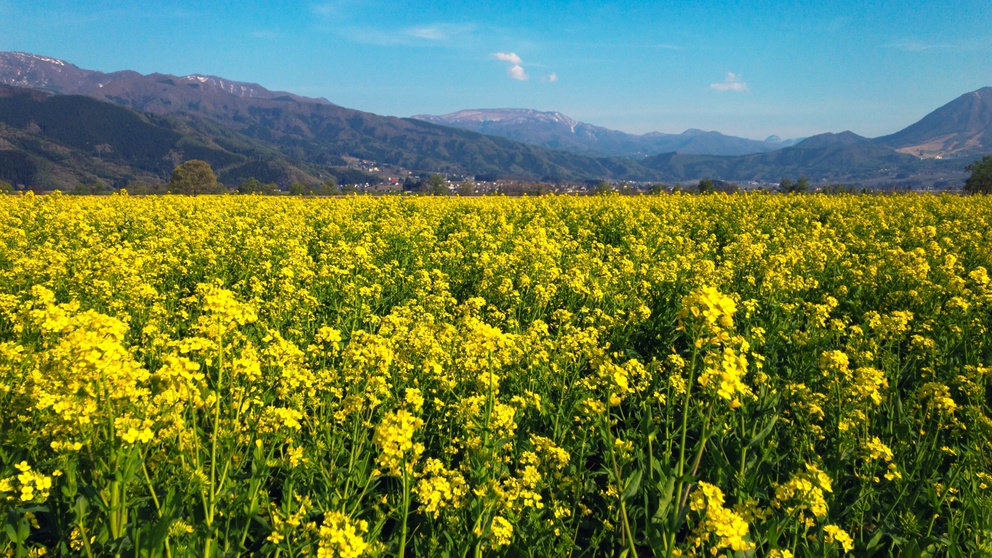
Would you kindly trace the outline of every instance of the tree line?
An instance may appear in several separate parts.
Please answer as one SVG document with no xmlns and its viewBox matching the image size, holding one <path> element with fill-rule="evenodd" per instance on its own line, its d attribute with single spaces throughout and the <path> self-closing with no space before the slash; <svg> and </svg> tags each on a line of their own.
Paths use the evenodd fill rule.
<svg viewBox="0 0 992 558">
<path fill-rule="evenodd" d="M 219 182 L 209 163 L 201 160 L 189 160 L 176 167 L 166 185 L 134 184 L 128 187 L 129 193 L 141 195 L 172 193 L 186 195 L 194 195 L 228 193 L 228 188 Z M 471 179 L 452 185 L 441 174 L 435 173 L 423 178 L 417 179 L 407 178 L 402 185 L 404 191 L 436 196 L 453 194 L 464 196 L 486 193 L 517 195 L 541 195 L 557 191 L 550 186 L 542 183 L 510 182 L 502 187 L 482 192 Z M 693 192 L 677 182 L 673 187 L 659 182 L 646 187 L 639 187 L 625 181 L 615 186 L 606 180 L 587 187 L 588 194 L 603 195 L 612 193 L 625 195 L 646 193 L 656 195 L 667 193 Z M 965 170 L 971 174 L 961 190 L 968 194 L 992 194 L 992 154 L 966 166 Z M 331 196 L 358 192 L 354 184 L 339 185 L 333 177 L 318 184 L 295 182 L 288 186 L 289 195 Z M 249 177 L 236 187 L 235 193 L 270 195 L 280 193 L 280 187 L 274 183 L 264 183 L 253 177 Z M 694 191 L 703 194 L 720 192 L 735 193 L 740 189 L 730 182 L 705 178 L 696 183 Z M 786 194 L 803 194 L 813 191 L 808 177 L 802 176 L 797 180 L 782 178 L 776 191 Z M 78 195 L 97 195 L 110 193 L 114 190 L 101 182 L 80 183 L 67 193 Z M 858 189 L 852 185 L 833 184 L 819 188 L 824 193 L 857 193 Z M 0 194 L 11 193 L 15 190 L 10 183 L 0 179 Z"/>
</svg>

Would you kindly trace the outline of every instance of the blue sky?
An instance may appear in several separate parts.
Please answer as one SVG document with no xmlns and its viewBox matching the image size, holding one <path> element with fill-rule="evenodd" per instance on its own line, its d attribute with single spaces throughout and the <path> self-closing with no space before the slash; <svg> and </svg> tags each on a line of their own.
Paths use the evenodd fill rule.
<svg viewBox="0 0 992 558">
<path fill-rule="evenodd" d="M 340 0 L 307 2 L 275 0 L 248 6 L 241 2 L 0 0 L 0 48 L 61 58 L 84 68 L 108 71 L 131 69 L 144 73 L 211 74 L 311 96 L 324 97 L 343 106 L 386 115 L 441 114 L 462 109 L 516 107 L 559 111 L 584 122 L 635 133 L 654 131 L 677 133 L 691 127 L 756 138 L 776 134 L 784 138 L 847 130 L 871 137 L 895 132 L 956 97 L 992 83 L 992 1 L 976 0 L 787 2 L 764 0 L 711 2 L 546 1 L 483 4 L 476 1 L 435 1 Z"/>
</svg>

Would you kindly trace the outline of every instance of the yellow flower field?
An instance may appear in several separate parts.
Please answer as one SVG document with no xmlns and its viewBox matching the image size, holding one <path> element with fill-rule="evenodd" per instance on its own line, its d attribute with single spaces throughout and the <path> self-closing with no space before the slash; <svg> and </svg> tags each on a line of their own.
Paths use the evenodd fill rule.
<svg viewBox="0 0 992 558">
<path fill-rule="evenodd" d="M 992 554 L 992 334 L 992 198 L 740 195 L 571 198 L 351 198 L 322 200 L 262 197 L 77 198 L 58 195 L 0 197 L 0 556 L 343 556 L 630 556 L 838 556 L 842 555 L 975 556 Z"/>
</svg>

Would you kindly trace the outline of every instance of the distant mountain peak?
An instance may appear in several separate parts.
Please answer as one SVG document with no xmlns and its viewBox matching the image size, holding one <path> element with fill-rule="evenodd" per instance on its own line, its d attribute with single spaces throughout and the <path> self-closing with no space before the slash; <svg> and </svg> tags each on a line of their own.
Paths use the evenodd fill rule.
<svg viewBox="0 0 992 558">
<path fill-rule="evenodd" d="M 21 52 L 11 52 L 7 53 L 0 53 L 9 55 L 13 57 L 25 59 L 31 59 L 60 66 L 73 66 L 62 60 L 48 57 L 47 57 Z"/>
<path fill-rule="evenodd" d="M 677 152 L 687 154 L 736 155 L 769 151 L 782 146 L 765 142 L 723 135 L 719 132 L 690 129 L 678 134 L 651 132 L 640 135 L 630 134 L 577 121 L 561 112 L 514 108 L 497 109 L 467 109 L 443 115 L 415 115 L 410 118 L 470 130 L 490 135 L 496 135 L 539 146 L 571 151 L 575 153 L 598 156 L 621 156 L 637 158 L 668 152 Z"/>
<path fill-rule="evenodd" d="M 875 139 L 877 143 L 891 147 L 900 152 L 924 158 L 962 157 L 992 153 L 992 87 L 984 87 L 975 91 L 962 95 L 928 114 L 919 121 L 894 134 Z"/>
<path fill-rule="evenodd" d="M 257 98 L 265 99 L 283 95 L 287 95 L 298 100 L 303 100 L 311 102 L 329 102 L 324 99 L 312 99 L 300 97 L 291 94 L 278 92 L 272 92 L 258 84 L 252 83 L 229 80 L 221 77 L 199 74 L 190 74 L 179 78 L 194 83 L 215 87 L 226 92 L 240 97 Z"/>
<path fill-rule="evenodd" d="M 809 137 L 796 144 L 796 147 L 803 148 L 818 148 L 834 146 L 847 146 L 871 142 L 868 138 L 861 136 L 850 131 L 844 131 L 839 133 L 825 133 Z"/>
<path fill-rule="evenodd" d="M 527 120 L 560 123 L 573 128 L 578 123 L 562 113 L 555 111 L 540 111 L 533 109 L 511 108 L 501 108 L 499 109 L 466 109 L 443 115 L 436 116 L 432 115 L 415 115 L 410 118 L 421 120 L 444 122 L 501 122 Z"/>
<path fill-rule="evenodd" d="M 129 91 L 136 91 L 147 87 L 145 82 L 154 81 L 160 85 L 175 85 L 175 81 L 196 84 L 241 97 L 265 99 L 290 98 L 297 101 L 333 104 L 323 98 L 310 98 L 279 91 L 271 91 L 258 84 L 234 81 L 219 77 L 200 74 L 192 74 L 184 76 L 174 76 L 166 74 L 152 74 L 147 76 L 130 70 L 108 73 L 83 69 L 59 59 L 20 52 L 0 52 L 0 83 L 14 86 L 39 89 L 62 94 L 78 94 L 113 100 L 109 97 L 126 98 Z M 113 91 L 105 90 L 111 83 Z M 147 109 L 153 112 L 167 112 L 151 109 Z M 134 108 L 143 108 L 134 104 Z"/>
</svg>

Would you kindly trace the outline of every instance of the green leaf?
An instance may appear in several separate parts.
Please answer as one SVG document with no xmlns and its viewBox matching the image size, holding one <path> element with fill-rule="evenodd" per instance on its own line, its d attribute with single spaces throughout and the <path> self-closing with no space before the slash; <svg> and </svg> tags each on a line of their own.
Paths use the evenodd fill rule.
<svg viewBox="0 0 992 558">
<path fill-rule="evenodd" d="M 747 447 L 751 447 L 761 443 L 771 433 L 774 426 L 777 422 L 779 415 L 774 415 L 767 425 L 764 426 L 760 432 L 752 436 L 751 440 L 748 442 Z"/>
<path fill-rule="evenodd" d="M 659 520 L 664 519 L 670 515 L 669 509 L 670 509 L 674 495 L 675 487 L 675 477 L 673 476 L 667 478 L 667 482 L 659 481 L 657 487 L 661 493 L 661 497 L 659 501 L 658 507 L 652 519 Z"/>
<path fill-rule="evenodd" d="M 876 548 L 879 544 L 883 536 L 883 532 L 879 530 L 872 538 L 868 543 L 865 549 L 870 551 Z"/>
<path fill-rule="evenodd" d="M 9 540 L 16 542 L 21 542 L 18 537 L 18 533 L 17 530 L 13 524 L 9 523 L 5 525 L 5 532 Z"/>
<path fill-rule="evenodd" d="M 642 476 L 642 471 L 638 468 L 632 475 L 628 477 L 621 497 L 622 500 L 627 500 L 636 495 L 640 487 Z"/>
</svg>

